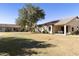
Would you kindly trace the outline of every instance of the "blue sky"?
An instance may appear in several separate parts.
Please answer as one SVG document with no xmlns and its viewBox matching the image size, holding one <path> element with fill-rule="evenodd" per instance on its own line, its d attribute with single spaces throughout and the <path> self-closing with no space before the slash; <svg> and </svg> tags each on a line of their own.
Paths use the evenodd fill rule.
<svg viewBox="0 0 79 59">
<path fill-rule="evenodd" d="M 38 4 L 33 4 L 37 6 L 38 6 L 43 9 L 44 9 L 46 15 L 44 20 L 39 21 L 38 24 L 40 24 L 51 21 L 59 19 L 66 17 L 75 16 L 79 16 L 79 4 L 75 4 L 71 3 L 73 4 L 69 3 L 71 4 L 65 3 L 66 4 L 62 3 L 64 4 L 59 3 L 61 4 L 56 3 L 58 4 L 54 3 L 48 3 L 50 4 L 46 3 L 42 3 Z M 3 3 L 5 4 L 1 3 L 3 4 L 0 3 L 0 23 L 11 23 L 9 24 L 14 23 L 15 23 L 15 21 L 18 16 L 18 10 L 23 7 L 24 4 L 18 3 L 17 4 L 13 3 L 14 4 L 10 3 L 5 3 L 7 4 Z"/>
</svg>

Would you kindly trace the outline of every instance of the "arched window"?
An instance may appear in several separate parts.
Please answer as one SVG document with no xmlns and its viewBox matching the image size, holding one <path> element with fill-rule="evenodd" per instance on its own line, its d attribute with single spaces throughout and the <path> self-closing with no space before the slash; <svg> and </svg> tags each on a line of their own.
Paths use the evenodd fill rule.
<svg viewBox="0 0 79 59">
<path fill-rule="evenodd" d="M 79 28 L 78 25 L 77 28 Z"/>
<path fill-rule="evenodd" d="M 72 31 L 74 31 L 74 28 L 72 26 Z"/>
<path fill-rule="evenodd" d="M 49 27 L 49 31 L 51 31 L 51 27 Z"/>
<path fill-rule="evenodd" d="M 79 27 L 77 25 L 77 30 L 79 30 Z"/>
</svg>

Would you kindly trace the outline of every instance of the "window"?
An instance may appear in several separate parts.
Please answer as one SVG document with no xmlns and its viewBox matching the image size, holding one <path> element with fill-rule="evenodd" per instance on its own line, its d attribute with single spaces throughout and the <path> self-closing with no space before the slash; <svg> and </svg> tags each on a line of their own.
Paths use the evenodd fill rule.
<svg viewBox="0 0 79 59">
<path fill-rule="evenodd" d="M 72 26 L 72 31 L 74 31 L 74 28 Z"/>
<path fill-rule="evenodd" d="M 49 27 L 49 31 L 51 31 L 51 27 Z"/>
<path fill-rule="evenodd" d="M 1 31 L 3 29 L 1 28 L 0 28 Z"/>
<path fill-rule="evenodd" d="M 79 30 L 79 27 L 77 25 L 77 30 Z"/>
<path fill-rule="evenodd" d="M 77 27 L 78 29 L 78 26 Z"/>
</svg>

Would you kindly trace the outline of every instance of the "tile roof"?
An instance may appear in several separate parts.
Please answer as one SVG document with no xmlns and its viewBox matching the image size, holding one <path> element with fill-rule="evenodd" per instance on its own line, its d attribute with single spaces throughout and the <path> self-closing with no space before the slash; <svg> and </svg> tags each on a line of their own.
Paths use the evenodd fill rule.
<svg viewBox="0 0 79 59">
<path fill-rule="evenodd" d="M 66 24 L 72 20 L 76 18 L 79 18 L 78 16 L 74 16 L 76 17 L 71 17 L 62 19 L 58 22 L 54 24 L 56 25 L 62 25 Z"/>
<path fill-rule="evenodd" d="M 74 17 L 65 18 L 58 20 L 53 21 L 42 24 L 40 24 L 37 26 L 44 25 L 52 25 L 50 24 L 57 25 L 62 25 L 66 24 L 72 20 L 76 18 L 79 18 L 78 16 L 74 16 Z"/>
<path fill-rule="evenodd" d="M 49 25 L 57 23 L 59 20 L 55 20 L 55 21 L 48 22 L 43 24 L 39 24 L 38 26 L 43 25 Z"/>
</svg>

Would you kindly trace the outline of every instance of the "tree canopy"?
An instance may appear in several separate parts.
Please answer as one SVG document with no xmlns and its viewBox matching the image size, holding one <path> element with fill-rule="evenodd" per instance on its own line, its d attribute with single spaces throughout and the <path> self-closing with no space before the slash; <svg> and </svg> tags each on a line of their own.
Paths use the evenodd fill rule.
<svg viewBox="0 0 79 59">
<path fill-rule="evenodd" d="M 16 23 L 21 26 L 23 27 L 21 28 L 25 28 L 26 24 L 28 26 L 29 30 L 33 29 L 36 25 L 36 23 L 40 20 L 44 19 L 45 18 L 45 14 L 44 10 L 37 6 L 35 6 L 31 4 L 25 4 L 25 6 L 23 8 L 19 9 L 19 15 L 17 19 L 16 18 Z"/>
</svg>

